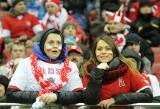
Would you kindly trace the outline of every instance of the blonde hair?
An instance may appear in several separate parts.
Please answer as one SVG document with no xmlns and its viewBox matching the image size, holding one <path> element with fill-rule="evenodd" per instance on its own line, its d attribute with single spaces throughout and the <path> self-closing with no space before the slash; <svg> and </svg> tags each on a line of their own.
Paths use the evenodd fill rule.
<svg viewBox="0 0 160 109">
<path fill-rule="evenodd" d="M 139 72 L 135 66 L 134 66 L 132 61 L 121 54 L 120 53 L 119 58 L 120 60 L 127 65 L 133 75 L 135 72 Z"/>
</svg>

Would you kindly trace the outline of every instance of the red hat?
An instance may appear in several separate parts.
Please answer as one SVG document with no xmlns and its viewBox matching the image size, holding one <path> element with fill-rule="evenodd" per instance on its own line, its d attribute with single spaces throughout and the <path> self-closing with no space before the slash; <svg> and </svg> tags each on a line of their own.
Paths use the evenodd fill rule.
<svg viewBox="0 0 160 109">
<path fill-rule="evenodd" d="M 125 22 L 125 18 L 123 12 L 119 11 L 115 12 L 112 16 L 109 16 L 109 21 L 113 21 L 119 23 L 120 23 L 120 22 L 124 24 Z"/>
<path fill-rule="evenodd" d="M 72 46 L 68 46 L 67 49 L 68 52 L 75 51 L 83 55 L 83 52 L 80 46 L 74 45 Z"/>
<path fill-rule="evenodd" d="M 46 1 L 45 5 L 52 4 L 55 6 L 59 7 L 60 3 L 61 5 L 60 0 L 46 0 Z"/>
<path fill-rule="evenodd" d="M 109 17 L 109 21 L 111 21 L 119 23 L 123 23 L 124 25 L 125 21 L 125 16 L 123 12 L 123 10 L 124 6 L 122 4 L 119 9 L 119 10 L 114 13 L 112 13 L 114 14 Z"/>
</svg>

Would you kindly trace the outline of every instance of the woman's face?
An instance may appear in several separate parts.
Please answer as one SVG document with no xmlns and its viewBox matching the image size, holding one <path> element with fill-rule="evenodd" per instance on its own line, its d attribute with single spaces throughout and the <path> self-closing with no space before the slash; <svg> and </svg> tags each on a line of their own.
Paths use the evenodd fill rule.
<svg viewBox="0 0 160 109">
<path fill-rule="evenodd" d="M 61 36 L 58 34 L 53 33 L 49 34 L 44 45 L 44 51 L 49 58 L 54 59 L 58 58 L 61 52 L 62 48 L 62 43 Z"/>
<path fill-rule="evenodd" d="M 101 63 L 110 62 L 113 58 L 113 53 L 112 49 L 105 41 L 101 40 L 97 43 L 97 46 L 95 52 L 97 60 Z"/>
</svg>

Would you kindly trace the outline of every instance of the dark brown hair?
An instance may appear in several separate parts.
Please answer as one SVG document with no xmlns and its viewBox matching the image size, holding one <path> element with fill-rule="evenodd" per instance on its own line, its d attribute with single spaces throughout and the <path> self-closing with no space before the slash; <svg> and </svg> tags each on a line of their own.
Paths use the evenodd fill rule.
<svg viewBox="0 0 160 109">
<path fill-rule="evenodd" d="M 92 54 L 88 62 L 85 63 L 80 70 L 81 74 L 81 76 L 84 76 L 85 74 L 89 75 L 90 72 L 87 71 L 87 66 L 90 64 L 95 64 L 96 66 L 97 61 L 98 63 L 96 56 L 96 54 L 95 53 L 98 42 L 101 40 L 105 41 L 111 48 L 113 52 L 113 58 L 117 57 L 124 63 L 128 66 L 132 73 L 137 72 L 139 71 L 135 70 L 137 69 L 133 67 L 133 63 L 128 59 L 125 57 L 120 53 L 119 52 L 117 47 L 114 41 L 111 36 L 105 33 L 100 33 L 102 34 L 99 34 L 93 45 L 92 51 L 91 55 Z"/>
</svg>

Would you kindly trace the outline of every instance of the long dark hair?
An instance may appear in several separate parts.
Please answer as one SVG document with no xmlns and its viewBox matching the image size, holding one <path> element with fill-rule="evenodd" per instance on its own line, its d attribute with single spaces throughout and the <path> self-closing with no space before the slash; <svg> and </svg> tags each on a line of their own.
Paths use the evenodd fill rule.
<svg viewBox="0 0 160 109">
<path fill-rule="evenodd" d="M 96 65 L 97 61 L 96 55 L 95 52 L 96 51 L 97 43 L 101 40 L 105 41 L 111 48 L 113 52 L 113 58 L 117 57 L 124 63 L 128 66 L 132 73 L 137 72 L 139 71 L 135 70 L 137 69 L 133 67 L 133 63 L 128 59 L 125 57 L 120 53 L 119 52 L 117 47 L 114 41 L 111 36 L 105 33 L 100 33 L 102 34 L 99 34 L 93 45 L 92 51 L 91 55 L 92 53 L 91 57 L 88 62 L 87 62 L 82 66 L 81 71 L 80 69 L 82 75 L 80 76 L 84 76 L 85 74 L 89 75 L 90 72 L 88 72 L 87 67 L 89 64 L 93 64 Z"/>
<path fill-rule="evenodd" d="M 1 37 L 0 39 L 0 66 L 2 64 L 4 60 L 4 56 L 3 52 L 5 48 L 5 43 L 3 39 Z"/>
</svg>

